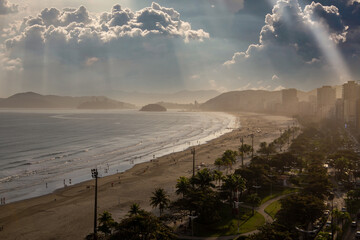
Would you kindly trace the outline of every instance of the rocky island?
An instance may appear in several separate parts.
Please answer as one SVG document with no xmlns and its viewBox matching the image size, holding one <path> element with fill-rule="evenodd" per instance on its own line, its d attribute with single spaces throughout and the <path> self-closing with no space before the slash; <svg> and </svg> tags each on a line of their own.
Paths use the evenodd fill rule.
<svg viewBox="0 0 360 240">
<path fill-rule="evenodd" d="M 140 109 L 140 111 L 144 111 L 159 112 L 163 112 L 168 110 L 164 107 L 158 104 L 149 104 L 145 106 Z"/>
</svg>

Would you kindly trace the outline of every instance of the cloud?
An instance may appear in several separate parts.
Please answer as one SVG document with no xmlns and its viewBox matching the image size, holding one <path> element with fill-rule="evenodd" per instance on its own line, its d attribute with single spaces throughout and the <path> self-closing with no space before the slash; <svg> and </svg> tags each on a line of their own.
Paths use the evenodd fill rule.
<svg viewBox="0 0 360 240">
<path fill-rule="evenodd" d="M 7 0 L 0 0 L 0 15 L 5 15 L 13 13 L 17 13 L 18 11 L 18 5 L 9 3 Z"/>
<path fill-rule="evenodd" d="M 217 82 L 214 80 L 209 80 L 208 82 L 210 86 L 210 89 L 215 90 L 221 92 L 226 92 L 227 90 L 228 89 L 222 86 L 219 86 Z"/>
<path fill-rule="evenodd" d="M 274 81 L 281 79 L 276 75 L 273 75 L 272 78 L 273 82 Z"/>
<path fill-rule="evenodd" d="M 326 76 L 330 76 L 335 70 L 332 69 L 334 60 L 330 58 L 338 58 L 340 55 L 332 54 L 340 45 L 347 41 L 347 36 L 349 28 L 342 19 L 339 10 L 336 6 L 324 6 L 320 3 L 313 2 L 302 8 L 297 0 L 278 0 L 273 8 L 272 13 L 266 15 L 265 20 L 265 24 L 260 31 L 259 42 L 250 44 L 246 51 L 234 53 L 231 59 L 223 63 L 230 74 L 237 74 L 240 72 L 250 79 L 259 80 L 266 79 L 272 72 L 276 72 L 284 76 L 290 83 L 304 86 L 304 82 L 309 85 L 315 80 Z M 318 63 L 322 63 L 321 67 Z"/>
<path fill-rule="evenodd" d="M 278 86 L 275 88 L 274 87 L 274 91 L 280 91 L 286 88 L 280 85 Z"/>
<path fill-rule="evenodd" d="M 24 19 L 18 33 L 5 41 L 6 51 L 7 56 L 14 59 L 23 58 L 25 52 L 39 57 L 48 56 L 60 59 L 63 63 L 78 63 L 85 62 L 89 59 L 100 59 L 109 56 L 123 58 L 120 53 L 133 49 L 138 50 L 146 45 L 152 44 L 148 49 L 160 49 L 155 47 L 167 39 L 180 39 L 184 42 L 187 43 L 193 40 L 202 42 L 205 39 L 209 38 L 209 34 L 201 29 L 197 30 L 193 30 L 190 23 L 181 20 L 180 15 L 177 11 L 171 8 L 165 8 L 156 3 L 152 3 L 151 7 L 144 8 L 134 12 L 129 9 L 124 9 L 119 5 L 114 5 L 110 12 L 103 12 L 99 18 L 88 12 L 86 8 L 82 6 L 77 9 L 65 9 L 61 11 L 55 8 L 45 9 L 36 17 L 28 17 Z"/>
<path fill-rule="evenodd" d="M 200 75 L 198 74 L 194 74 L 196 75 L 191 75 L 190 78 L 192 80 L 199 80 L 200 79 Z"/>
<path fill-rule="evenodd" d="M 85 63 L 86 66 L 91 66 L 95 64 L 95 63 L 99 61 L 99 59 L 95 57 L 91 57 L 93 58 L 88 58 Z"/>
<path fill-rule="evenodd" d="M 18 58 L 16 59 L 3 58 L 2 61 L 2 66 L 5 71 L 12 72 L 19 72 L 23 71 L 22 63 L 21 59 Z"/>
</svg>

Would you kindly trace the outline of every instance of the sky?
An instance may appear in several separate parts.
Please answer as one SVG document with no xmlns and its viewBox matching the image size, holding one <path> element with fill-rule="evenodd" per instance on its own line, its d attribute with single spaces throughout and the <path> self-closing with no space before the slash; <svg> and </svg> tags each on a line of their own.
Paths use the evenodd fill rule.
<svg viewBox="0 0 360 240">
<path fill-rule="evenodd" d="M 201 0 L 160 0 L 156 1 L 142 0 L 50 0 L 46 1 L 34 0 L 0 0 L 0 97 L 6 97 L 19 92 L 33 91 L 43 94 L 74 95 L 108 95 L 115 96 L 122 91 L 131 91 L 167 93 L 183 90 L 216 90 L 220 92 L 251 89 L 279 90 L 285 88 L 296 88 L 306 91 L 325 85 L 338 85 L 350 80 L 360 80 L 360 0 Z"/>
</svg>

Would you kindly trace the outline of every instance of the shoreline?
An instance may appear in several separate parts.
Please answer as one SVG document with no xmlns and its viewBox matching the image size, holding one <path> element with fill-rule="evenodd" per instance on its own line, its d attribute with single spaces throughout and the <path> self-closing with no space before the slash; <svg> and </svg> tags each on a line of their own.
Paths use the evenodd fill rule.
<svg viewBox="0 0 360 240">
<path fill-rule="evenodd" d="M 44 149 L 44 152 L 34 153 L 30 153 L 29 159 L 38 159 L 41 164 L 29 162 L 31 166 L 24 168 L 22 165 L 20 170 L 8 175 L 4 178 L 0 179 L 0 184 L 4 186 L 0 191 L 0 197 L 6 197 L 6 203 L 11 203 L 45 195 L 50 194 L 57 190 L 83 182 L 91 180 L 91 176 L 90 172 L 91 168 L 98 168 L 100 176 L 107 176 L 123 172 L 129 170 L 136 164 L 150 161 L 175 152 L 183 151 L 189 147 L 205 143 L 226 133 L 237 127 L 238 123 L 236 116 L 228 113 L 223 113 L 203 112 L 200 116 L 204 124 L 195 123 L 195 127 L 192 132 L 187 132 L 183 135 L 181 130 L 167 136 L 161 135 L 169 140 L 164 142 L 164 138 L 157 136 L 149 140 L 145 133 L 145 137 L 130 138 L 131 145 L 125 143 L 126 141 L 106 149 L 105 151 L 101 148 L 97 149 L 93 147 L 94 143 L 82 145 L 77 150 L 68 151 L 69 148 L 60 148 Z M 74 116 L 63 116 L 64 113 L 56 111 L 52 113 L 46 112 L 49 118 L 71 119 Z M 100 143 L 114 142 L 114 134 L 109 137 L 104 135 L 100 140 Z M 59 171 L 54 169 L 51 164 L 56 163 L 58 157 L 61 165 Z M 137 112 L 126 110 L 125 115 L 136 116 Z M 177 116 L 177 111 L 169 111 L 170 117 Z M 111 114 L 124 113 L 124 111 L 110 111 Z M 31 174 L 27 174 L 29 169 L 35 173 L 33 178 Z M 66 114 L 76 113 L 72 111 Z M 59 152 L 64 152 L 60 155 L 57 155 Z M 180 118 L 184 115 L 180 113 Z M 46 174 L 51 171 L 50 175 Z M 210 124 L 213 122 L 217 124 Z"/>
<path fill-rule="evenodd" d="M 64 188 L 56 189 L 53 193 L 0 206 L 0 225 L 5 228 L 0 233 L 0 239 L 82 239 L 92 231 L 93 223 L 94 181 L 90 180 Z M 99 195 L 98 204 L 98 214 L 106 210 L 111 212 L 116 221 L 127 213 L 131 203 L 137 202 L 146 210 L 158 213 L 149 206 L 149 201 L 152 191 L 157 187 L 163 187 L 173 200 L 176 195 L 174 194 L 176 181 L 180 176 L 190 176 L 192 172 L 192 156 L 188 147 L 186 150 L 165 155 L 150 162 L 139 163 L 124 172 L 104 177 L 98 179 Z M 228 149 L 237 150 L 240 144 L 239 137 L 247 135 L 257 129 L 261 129 L 260 133 L 255 132 L 254 147 L 257 147 L 260 141 L 271 141 L 279 136 L 279 128 L 287 127 L 292 118 L 253 113 L 231 113 L 240 120 L 241 128 L 222 135 L 196 147 L 196 165 L 211 166 L 217 157 L 221 156 L 222 152 Z M 245 138 L 245 143 L 251 143 L 250 138 Z"/>
</svg>

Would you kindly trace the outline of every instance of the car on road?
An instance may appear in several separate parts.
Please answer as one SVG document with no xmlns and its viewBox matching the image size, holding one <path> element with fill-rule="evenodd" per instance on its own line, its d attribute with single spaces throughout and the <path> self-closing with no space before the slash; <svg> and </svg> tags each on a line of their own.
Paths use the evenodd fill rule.
<svg viewBox="0 0 360 240">
<path fill-rule="evenodd" d="M 360 239 L 360 231 L 357 231 L 355 234 L 355 238 L 358 239 Z"/>
<path fill-rule="evenodd" d="M 352 221 L 351 223 L 351 227 L 355 227 L 356 229 L 357 225 L 357 222 L 356 221 Z"/>
<path fill-rule="evenodd" d="M 320 229 L 321 225 L 320 227 L 320 224 L 315 224 L 313 227 L 315 230 Z"/>
<path fill-rule="evenodd" d="M 308 235 L 311 237 L 316 237 L 317 233 L 317 231 L 315 230 L 308 232 Z"/>
<path fill-rule="evenodd" d="M 325 216 L 328 216 L 330 212 L 329 210 L 325 210 L 324 213 Z"/>
<path fill-rule="evenodd" d="M 346 212 L 346 210 L 347 212 L 346 207 L 342 207 L 341 212 Z"/>
<path fill-rule="evenodd" d="M 328 227 L 332 226 L 331 225 L 331 221 L 327 221 L 325 226 Z"/>
</svg>

